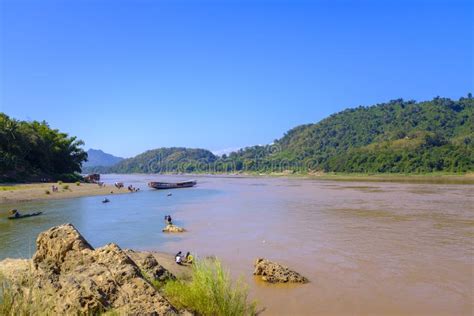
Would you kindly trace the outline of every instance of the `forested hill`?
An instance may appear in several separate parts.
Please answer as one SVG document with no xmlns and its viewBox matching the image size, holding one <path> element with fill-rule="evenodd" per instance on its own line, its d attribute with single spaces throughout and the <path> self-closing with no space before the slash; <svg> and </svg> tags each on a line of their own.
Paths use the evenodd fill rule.
<svg viewBox="0 0 474 316">
<path fill-rule="evenodd" d="M 80 172 L 82 163 L 87 159 L 87 154 L 82 150 L 83 142 L 74 137 L 72 137 L 55 129 L 50 128 L 46 122 L 29 122 L 16 120 L 9 117 L 3 113 L 0 113 L 0 182 L 13 181 L 29 181 L 52 180 L 58 179 L 71 181 L 80 178 L 76 173 Z"/>
<path fill-rule="evenodd" d="M 436 98 L 430 101 L 421 102 L 398 100 L 372 106 L 344 110 L 317 123 L 299 126 L 289 131 L 272 145 L 248 148 L 229 155 L 228 159 L 240 162 L 256 170 L 318 170 L 340 172 L 390 172 L 394 173 L 443 171 L 450 172 L 474 171 L 474 99 L 470 96 L 455 101 L 445 98 Z M 257 163 L 252 163 L 252 157 L 258 157 Z"/>
<path fill-rule="evenodd" d="M 430 101 L 418 102 L 399 99 L 377 105 L 344 110 L 317 123 L 298 126 L 289 131 L 281 138 L 270 145 L 250 147 L 219 157 L 204 149 L 164 148 L 148 151 L 133 158 L 124 160 L 105 171 L 121 173 L 140 172 L 150 173 L 171 172 L 297 172 L 305 173 L 317 171 L 359 173 L 418 173 L 441 172 L 460 173 L 474 170 L 474 99 L 470 96 L 455 101 L 445 98 L 436 98 Z"/>
<path fill-rule="evenodd" d="M 154 173 L 177 172 L 192 172 L 205 169 L 216 161 L 217 157 L 209 151 L 204 149 L 194 149 L 173 147 L 175 148 L 161 148 L 147 151 L 132 158 L 126 159 L 111 167 L 106 171 L 116 173 Z"/>
</svg>

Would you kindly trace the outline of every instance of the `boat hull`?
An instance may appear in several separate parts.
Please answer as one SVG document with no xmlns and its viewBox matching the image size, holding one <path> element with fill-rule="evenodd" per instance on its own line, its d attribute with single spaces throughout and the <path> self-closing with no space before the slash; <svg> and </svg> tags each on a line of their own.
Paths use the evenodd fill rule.
<svg viewBox="0 0 474 316">
<path fill-rule="evenodd" d="M 155 189 L 162 190 L 166 189 L 170 189 L 187 188 L 195 186 L 197 182 L 193 180 L 194 181 L 186 181 L 173 183 L 161 182 L 152 182 L 148 183 L 148 186 Z"/>
<path fill-rule="evenodd" d="M 36 212 L 34 213 L 21 215 L 17 217 L 13 216 L 9 216 L 8 219 L 12 220 L 26 218 L 31 217 L 38 216 L 42 214 L 42 212 Z"/>
</svg>

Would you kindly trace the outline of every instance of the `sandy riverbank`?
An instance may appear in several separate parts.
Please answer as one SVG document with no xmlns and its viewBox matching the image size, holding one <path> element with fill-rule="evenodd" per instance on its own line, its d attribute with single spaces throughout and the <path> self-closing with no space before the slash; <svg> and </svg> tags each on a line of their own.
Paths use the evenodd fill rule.
<svg viewBox="0 0 474 316">
<path fill-rule="evenodd" d="M 118 194 L 131 193 L 125 188 L 118 189 L 112 185 L 106 185 L 100 188 L 97 184 L 81 183 L 78 185 L 75 183 L 65 183 L 61 184 L 55 183 L 36 183 L 34 184 L 6 184 L 0 185 L 0 204 L 5 203 L 20 202 L 36 200 L 42 200 L 63 199 L 80 197 L 85 196 L 92 196 L 114 194 Z M 58 186 L 59 190 L 58 192 L 52 192 L 52 185 Z"/>
</svg>

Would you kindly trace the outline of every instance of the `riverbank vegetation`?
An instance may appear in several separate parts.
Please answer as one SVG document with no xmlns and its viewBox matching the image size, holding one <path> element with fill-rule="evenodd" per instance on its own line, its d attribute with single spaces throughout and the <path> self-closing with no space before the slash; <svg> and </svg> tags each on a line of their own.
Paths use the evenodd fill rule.
<svg viewBox="0 0 474 316">
<path fill-rule="evenodd" d="M 100 172 L 125 173 L 170 173 L 174 172 L 195 173 L 287 173 L 312 174 L 316 172 L 357 173 L 419 174 L 440 173 L 461 174 L 474 171 L 474 100 L 470 94 L 458 100 L 437 97 L 430 101 L 419 102 L 401 99 L 366 107 L 362 106 L 337 113 L 317 123 L 302 125 L 294 128 L 270 145 L 249 147 L 219 157 L 204 149 L 164 148 L 148 151 L 133 158 L 127 159 L 109 168 L 102 168 Z"/>
<path fill-rule="evenodd" d="M 50 293 L 47 293 L 43 290 L 34 287 L 33 284 L 34 280 L 31 274 L 27 275 L 19 275 L 15 281 L 15 283 L 5 277 L 0 272 L 0 315 L 9 316 L 14 316 L 18 315 L 22 316 L 33 315 L 53 315 L 54 303 L 51 298 Z"/>
<path fill-rule="evenodd" d="M 165 295 L 173 305 L 179 308 L 183 308 L 204 316 L 221 315 L 256 315 L 256 303 L 248 301 L 247 287 L 241 282 L 233 284 L 229 275 L 224 269 L 219 260 L 204 260 L 193 263 L 193 271 L 191 281 L 177 280 L 171 280 L 166 283 L 163 289 Z"/>
<path fill-rule="evenodd" d="M 63 179 L 61 180 L 74 181 L 80 178 L 77 173 L 81 171 L 82 162 L 87 159 L 87 154 L 83 151 L 82 147 L 84 143 L 76 138 L 52 128 L 45 122 L 32 121 L 32 122 L 15 120 L 0 112 L 0 182 L 37 181 Z"/>
</svg>

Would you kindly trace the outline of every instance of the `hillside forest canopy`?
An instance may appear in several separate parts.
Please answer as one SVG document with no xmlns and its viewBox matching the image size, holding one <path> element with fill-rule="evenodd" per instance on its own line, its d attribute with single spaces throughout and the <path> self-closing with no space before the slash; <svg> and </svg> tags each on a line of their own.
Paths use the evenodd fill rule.
<svg viewBox="0 0 474 316">
<path fill-rule="evenodd" d="M 249 147 L 219 157 L 204 149 L 172 148 L 162 148 L 151 150 L 107 168 L 100 168 L 100 172 L 130 173 L 203 172 L 207 173 L 222 172 L 256 172 L 260 173 L 283 172 L 304 173 L 321 171 L 326 172 L 359 173 L 430 173 L 435 172 L 462 173 L 474 171 L 474 99 L 469 95 L 458 100 L 437 97 L 430 101 L 419 102 L 400 99 L 367 107 L 361 106 L 336 113 L 317 123 L 298 126 L 290 130 L 280 139 L 275 140 L 271 145 Z"/>
</svg>

